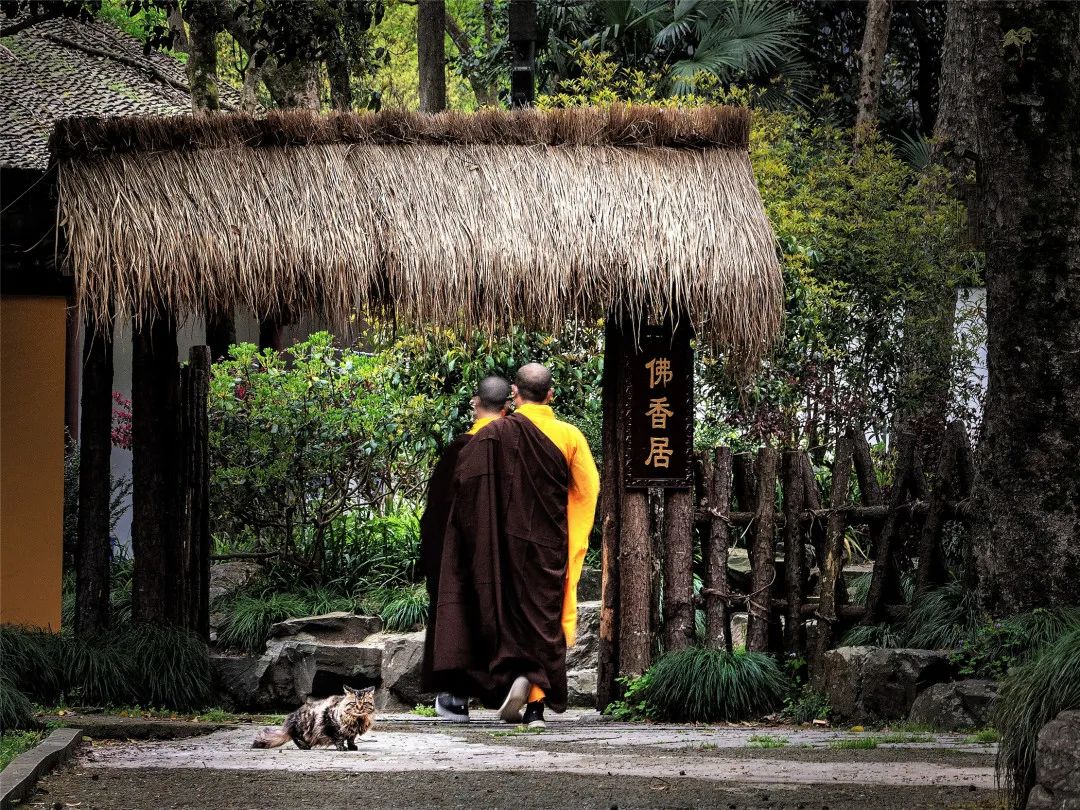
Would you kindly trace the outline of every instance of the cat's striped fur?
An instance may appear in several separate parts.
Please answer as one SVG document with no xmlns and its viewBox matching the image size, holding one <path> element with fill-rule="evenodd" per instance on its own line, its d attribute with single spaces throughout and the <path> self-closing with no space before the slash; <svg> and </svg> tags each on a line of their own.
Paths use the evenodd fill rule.
<svg viewBox="0 0 1080 810">
<path fill-rule="evenodd" d="M 259 732 L 253 744 L 253 748 L 273 748 L 283 745 L 291 739 L 300 749 L 309 749 L 316 746 L 334 745 L 340 750 L 356 750 L 355 738 L 369 731 L 373 725 L 374 715 L 374 687 L 358 690 L 345 686 L 343 695 L 332 696 L 320 701 L 308 703 L 288 715 L 280 729 L 266 728 Z"/>
</svg>

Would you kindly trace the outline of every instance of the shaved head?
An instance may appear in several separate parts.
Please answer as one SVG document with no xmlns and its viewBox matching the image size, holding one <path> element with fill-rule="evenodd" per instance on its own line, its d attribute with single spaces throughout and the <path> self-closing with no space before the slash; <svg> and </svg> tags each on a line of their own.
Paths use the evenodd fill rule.
<svg viewBox="0 0 1080 810">
<path fill-rule="evenodd" d="M 475 393 L 475 406 L 478 413 L 482 411 L 489 415 L 498 415 L 504 410 L 511 393 L 511 386 L 504 378 L 497 376 L 489 376 L 480 381 Z"/>
<path fill-rule="evenodd" d="M 551 372 L 544 366 L 538 363 L 530 363 L 521 367 L 517 372 L 514 383 L 521 398 L 524 402 L 542 403 L 546 402 L 549 392 L 552 388 L 553 382 Z"/>
</svg>

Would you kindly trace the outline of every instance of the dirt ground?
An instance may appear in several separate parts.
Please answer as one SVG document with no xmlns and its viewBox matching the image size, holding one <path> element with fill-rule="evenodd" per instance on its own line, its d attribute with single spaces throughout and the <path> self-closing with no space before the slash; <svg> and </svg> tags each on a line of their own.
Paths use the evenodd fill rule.
<svg viewBox="0 0 1080 810">
<path fill-rule="evenodd" d="M 41 781 L 28 805 L 43 808 L 273 808 L 319 807 L 414 808 L 689 808 L 694 807 L 799 809 L 947 808 L 989 810 L 999 807 L 993 781 L 993 746 L 973 744 L 960 735 L 916 736 L 867 750 L 839 750 L 832 746 L 837 739 L 868 736 L 817 729 L 631 725 L 596 722 L 595 718 L 565 715 L 550 721 L 546 733 L 524 733 L 484 717 L 465 727 L 404 717 L 384 718 L 353 753 L 330 750 L 300 751 L 291 745 L 271 751 L 250 749 L 253 727 L 225 729 L 200 737 L 168 741 L 94 741 L 84 746 L 74 763 Z M 762 749 L 752 744 L 752 736 L 784 740 L 781 747 Z"/>
</svg>

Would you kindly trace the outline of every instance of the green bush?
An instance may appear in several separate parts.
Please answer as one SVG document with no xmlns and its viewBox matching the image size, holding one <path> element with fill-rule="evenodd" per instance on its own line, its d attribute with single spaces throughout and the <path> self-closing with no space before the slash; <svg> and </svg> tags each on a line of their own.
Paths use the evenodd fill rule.
<svg viewBox="0 0 1080 810">
<path fill-rule="evenodd" d="M 867 646 L 891 648 L 896 648 L 904 646 L 904 640 L 901 630 L 886 621 L 878 624 L 866 625 L 856 625 L 849 630 L 842 639 L 841 646 Z"/>
<path fill-rule="evenodd" d="M 196 636 L 184 630 L 146 625 L 127 631 L 124 647 L 129 660 L 127 664 L 138 703 L 142 705 L 167 707 L 181 711 L 192 711 L 206 706 L 210 698 L 211 671 L 206 645 Z"/>
<path fill-rule="evenodd" d="M 52 702 L 59 696 L 62 686 L 62 665 L 60 639 L 58 635 L 43 630 L 9 625 L 0 625 L 0 677 L 29 698 L 42 702 Z"/>
<path fill-rule="evenodd" d="M 952 659 L 958 666 L 961 674 L 976 677 L 1002 678 L 1012 666 L 1022 663 L 1069 631 L 1080 627 L 1080 608 L 1057 608 L 1053 609 L 1037 609 L 1028 613 L 1018 614 L 998 622 L 988 623 L 979 628 L 974 638 L 964 644 L 960 651 Z"/>
<path fill-rule="evenodd" d="M 410 631 L 426 624 L 429 610 L 429 598 L 425 585 L 414 585 L 401 588 L 378 589 L 367 596 L 364 602 L 364 608 L 379 615 L 386 629 L 393 631 Z"/>
<path fill-rule="evenodd" d="M 219 644 L 248 652 L 257 652 L 262 650 L 271 626 L 286 619 L 307 615 L 307 604 L 298 594 L 269 592 L 258 595 L 240 594 L 227 608 L 226 621 L 218 636 Z"/>
<path fill-rule="evenodd" d="M 118 635 L 106 634 L 92 638 L 62 636 L 64 691 L 66 700 L 89 704 L 101 704 L 108 705 L 139 702 L 138 695 L 134 688 L 132 663 L 126 643 L 128 631 L 122 631 Z"/>
<path fill-rule="evenodd" d="M 635 688 L 627 691 L 627 698 L 645 703 L 644 715 L 652 719 L 662 719 L 680 722 L 719 722 L 744 720 L 762 715 L 780 706 L 788 689 L 788 681 L 774 659 L 766 654 L 738 650 L 733 652 L 699 647 L 695 647 L 662 656 Z"/>
<path fill-rule="evenodd" d="M 6 734 L 13 730 L 34 728 L 36 724 L 34 719 L 32 706 L 29 700 L 8 678 L 0 676 L 0 734 Z"/>
<path fill-rule="evenodd" d="M 813 689 L 808 685 L 803 685 L 796 693 L 786 699 L 783 714 L 785 718 L 796 724 L 808 724 L 816 720 L 828 720 L 833 711 L 827 696 Z"/>
<path fill-rule="evenodd" d="M 926 649 L 959 649 L 964 643 L 973 639 L 984 619 L 978 607 L 976 593 L 959 581 L 954 581 L 922 595 L 912 606 L 911 611 L 902 628 L 904 646 Z"/>
<path fill-rule="evenodd" d="M 994 724 L 1000 735 L 997 769 L 998 779 L 1007 792 L 1014 807 L 1022 807 L 1035 780 L 1035 757 L 1038 734 L 1042 728 L 1062 711 L 1080 709 L 1080 628 L 1073 628 L 1051 645 L 1045 647 L 1026 662 L 1012 668 L 1002 683 L 996 706 Z"/>
</svg>

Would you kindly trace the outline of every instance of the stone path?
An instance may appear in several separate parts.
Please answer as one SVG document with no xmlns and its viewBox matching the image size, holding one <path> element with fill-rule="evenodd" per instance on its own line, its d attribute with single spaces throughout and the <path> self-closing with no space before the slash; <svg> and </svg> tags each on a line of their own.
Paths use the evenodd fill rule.
<svg viewBox="0 0 1080 810">
<path fill-rule="evenodd" d="M 831 742 L 872 735 L 816 729 L 618 724 L 599 720 L 593 712 L 551 717 L 547 732 L 531 734 L 500 723 L 490 714 L 480 713 L 469 725 L 454 725 L 402 715 L 384 717 L 354 753 L 331 750 L 300 751 L 291 745 L 270 751 L 250 749 L 254 727 L 230 728 L 203 737 L 153 742 L 102 742 L 86 746 L 73 766 L 44 781 L 41 806 L 81 803 L 80 807 L 255 807 L 336 806 L 351 789 L 369 792 L 368 807 L 449 806 L 720 807 L 930 807 L 995 808 L 992 746 L 967 743 L 962 735 L 934 735 L 932 742 L 881 743 L 875 750 L 837 750 Z M 752 748 L 752 736 L 787 740 L 781 748 Z M 188 790 L 197 790 L 201 803 L 184 804 Z"/>
</svg>

